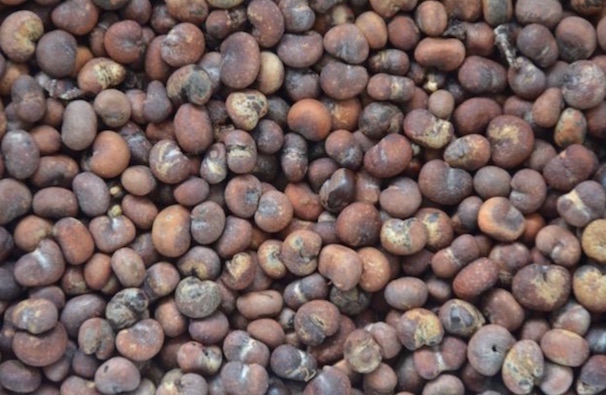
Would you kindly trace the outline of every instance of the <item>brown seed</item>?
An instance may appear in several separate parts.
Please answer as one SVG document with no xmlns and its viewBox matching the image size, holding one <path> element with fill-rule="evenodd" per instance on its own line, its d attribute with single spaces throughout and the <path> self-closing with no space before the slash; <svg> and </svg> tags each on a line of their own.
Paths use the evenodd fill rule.
<svg viewBox="0 0 606 395">
<path fill-rule="evenodd" d="M 527 159 L 532 151 L 534 140 L 534 135 L 528 123 L 517 117 L 510 115 L 504 115 L 496 118 L 491 121 L 487 128 L 486 135 L 491 145 L 491 156 L 492 160 L 497 166 L 508 169 L 517 166 Z"/>
<path fill-rule="evenodd" d="M 232 290 L 241 290 L 251 285 L 255 279 L 257 271 L 257 261 L 256 254 L 248 252 L 239 252 L 225 263 L 221 276 L 222 283 L 228 288 Z"/>
<path fill-rule="evenodd" d="M 521 305 L 516 301 L 514 297 L 510 292 L 500 288 L 495 288 L 487 292 L 482 305 L 482 312 L 491 324 L 501 325 L 511 332 L 514 332 L 522 326 L 525 318 L 525 312 Z"/>
<path fill-rule="evenodd" d="M 314 300 L 306 303 L 297 310 L 294 319 L 295 330 L 301 342 L 309 346 L 315 346 L 321 344 L 325 338 L 330 336 L 336 333 L 339 327 L 339 311 L 335 305 L 327 301 L 321 300 Z"/>
<path fill-rule="evenodd" d="M 226 217 L 225 226 L 223 232 L 215 244 L 215 248 L 220 257 L 224 259 L 231 257 L 236 254 L 245 250 L 250 245 L 252 238 L 252 226 L 250 222 L 231 215 Z"/>
<path fill-rule="evenodd" d="M 535 101 L 532 108 L 532 114 L 533 120 L 538 126 L 550 128 L 555 126 L 557 123 L 564 105 L 562 93 L 561 89 L 555 87 L 546 89 Z"/>
<path fill-rule="evenodd" d="M 490 59 L 478 56 L 468 56 L 462 64 L 458 72 L 458 78 L 462 86 L 467 90 L 476 95 L 491 93 L 497 93 L 503 91 L 507 84 L 507 78 L 506 69 L 498 63 Z"/>
<path fill-rule="evenodd" d="M 289 234 L 284 241 L 280 254 L 281 260 L 288 270 L 292 273 L 299 276 L 303 276 L 311 274 L 317 268 L 319 256 L 322 244 L 322 239 L 317 233 L 307 230 L 298 230 Z"/>
<path fill-rule="evenodd" d="M 259 46 L 254 38 L 249 34 L 242 32 L 236 32 L 225 39 L 221 45 L 221 81 L 228 86 L 235 89 L 242 89 L 251 85 L 257 77 L 260 67 L 260 53 Z"/>
<path fill-rule="evenodd" d="M 257 158 L 257 152 L 254 140 L 250 134 L 242 130 L 236 130 L 230 131 L 225 137 L 224 142 L 226 150 L 226 161 L 228 169 L 237 174 L 245 174 L 254 170 Z"/>
<path fill-rule="evenodd" d="M 156 249 L 165 256 L 174 257 L 180 256 L 188 250 L 190 245 L 190 215 L 189 211 L 179 205 L 174 205 L 161 211 L 155 219 L 152 229 L 152 238 Z"/>
<path fill-rule="evenodd" d="M 606 94 L 606 77 L 600 68 L 594 62 L 585 60 L 580 60 L 569 65 L 563 77 L 562 94 L 565 101 L 571 106 L 581 110 L 592 108 L 599 104 L 603 99 Z"/>
<path fill-rule="evenodd" d="M 34 335 L 23 331 L 16 332 L 12 341 L 12 349 L 18 359 L 30 366 L 39 367 L 46 366 L 58 361 L 64 355 L 67 345 L 68 339 L 68 335 L 63 324 L 58 323 L 54 328 L 44 333 L 38 335 Z"/>
<path fill-rule="evenodd" d="M 405 220 L 395 219 L 389 219 L 383 223 L 380 234 L 381 246 L 391 253 L 398 255 L 412 255 L 422 250 L 425 246 L 427 242 L 427 231 L 422 222 L 415 218 L 410 218 Z"/>
<path fill-rule="evenodd" d="M 126 69 L 120 64 L 108 58 L 102 57 L 89 60 L 79 71 L 77 77 L 78 87 L 86 93 L 97 94 L 103 90 L 120 84 L 126 77 Z"/>
<path fill-rule="evenodd" d="M 175 293 L 175 300 L 178 310 L 187 317 L 194 318 L 203 318 L 212 314 L 218 307 L 221 301 L 220 290 L 217 284 L 208 280 L 202 281 L 194 277 L 187 277 L 178 284 Z"/>
<path fill-rule="evenodd" d="M 21 393 L 26 393 L 36 391 L 42 382 L 42 374 L 40 370 L 36 368 L 28 366 L 15 359 L 9 359 L 4 361 L 0 365 L 0 383 L 6 390 Z"/>
<path fill-rule="evenodd" d="M 270 362 L 273 372 L 279 377 L 292 380 L 303 381 L 307 381 L 316 374 L 316 370 L 317 362 L 311 354 L 287 344 L 284 344 L 277 347 L 272 353 Z"/>
<path fill-rule="evenodd" d="M 465 301 L 457 299 L 451 299 L 442 305 L 439 310 L 439 319 L 447 333 L 463 337 L 470 337 L 480 329 L 485 322 L 485 320 L 481 312 L 473 305 Z"/>
<path fill-rule="evenodd" d="M 538 2 L 534 0 L 523 0 L 516 2 L 515 9 L 515 13 L 516 17 L 520 23 L 525 24 L 536 23 L 544 25 L 550 28 L 554 28 L 561 19 L 562 17 L 562 4 L 559 2 L 550 0 L 546 3 Z M 544 10 L 545 12 L 539 12 L 539 10 Z"/>
<path fill-rule="evenodd" d="M 143 319 L 127 329 L 123 329 L 116 334 L 116 349 L 124 356 L 133 361 L 146 361 L 150 359 L 158 353 L 163 345 L 164 335 L 162 328 L 158 322 L 152 319 Z"/>
<path fill-rule="evenodd" d="M 366 153 L 364 157 L 364 167 L 372 176 L 380 178 L 389 178 L 397 175 L 406 169 L 412 158 L 412 149 L 407 138 L 401 135 L 395 134 L 388 134 L 369 150 Z"/>
<path fill-rule="evenodd" d="M 92 105 L 85 101 L 81 100 L 76 100 L 71 102 L 66 106 L 63 117 L 63 122 L 61 130 L 61 138 L 63 143 L 69 148 L 78 151 L 88 148 L 94 142 L 97 131 L 97 118 Z"/>
<path fill-rule="evenodd" d="M 367 86 L 369 80 L 369 76 L 365 67 L 357 65 L 351 65 L 336 61 L 329 61 L 328 64 L 324 65 L 320 74 L 320 86 L 326 95 L 333 99 L 340 100 L 345 100 L 353 98 L 364 91 Z"/>
<path fill-rule="evenodd" d="M 576 389 L 577 393 L 585 395 L 596 394 L 606 389 L 606 382 L 604 373 L 605 369 L 604 370 L 606 359 L 603 355 L 593 355 L 583 366 L 578 377 L 576 384 Z"/>
<path fill-rule="evenodd" d="M 369 373 L 375 370 L 380 364 L 382 360 L 381 349 L 374 339 L 371 333 L 362 329 L 357 329 L 350 333 L 347 337 L 344 344 L 343 353 L 344 358 L 348 366 L 354 371 L 360 373 Z"/>
<path fill-rule="evenodd" d="M 538 250 L 542 253 L 550 258 L 555 263 L 567 267 L 574 267 L 580 260 L 582 251 L 579 241 L 574 234 L 566 229 L 556 225 L 548 225 L 540 230 L 537 234 L 535 242 Z"/>
<path fill-rule="evenodd" d="M 330 54 L 350 64 L 359 64 L 365 61 L 369 53 L 369 46 L 365 36 L 361 30 L 355 25 L 351 23 L 345 23 L 336 26 L 327 31 L 323 38 L 324 48 Z"/>
<path fill-rule="evenodd" d="M 544 357 L 538 344 L 530 340 L 521 340 L 514 344 L 506 356 L 503 362 L 502 375 L 503 380 L 508 389 L 517 394 L 527 394 L 531 392 L 535 384 L 539 382 L 544 373 Z"/>
<path fill-rule="evenodd" d="M 525 225 L 524 216 L 512 205 L 508 199 L 501 197 L 494 197 L 483 203 L 478 214 L 478 224 L 481 230 L 497 240 L 504 241 L 513 241 L 520 237 L 524 231 Z"/>
<path fill-rule="evenodd" d="M 450 166 L 459 168 L 470 171 L 477 170 L 487 164 L 490 159 L 490 142 L 484 137 L 478 134 L 471 134 L 453 140 L 446 148 L 444 152 L 444 159 Z"/>
<path fill-rule="evenodd" d="M 304 33 L 306 34 L 292 34 L 288 33 L 283 35 L 276 48 L 276 52 L 282 62 L 287 66 L 295 68 L 304 68 L 312 66 L 321 58 L 323 51 L 323 39 L 320 34 L 312 30 Z M 302 47 L 306 48 L 306 51 L 300 51 Z"/>
<path fill-rule="evenodd" d="M 417 109 L 408 113 L 405 118 L 403 126 L 405 134 L 414 142 L 424 147 L 434 149 L 440 149 L 446 146 L 452 139 L 454 135 L 453 125 L 449 122 L 438 118 L 432 115 L 428 110 L 422 109 Z"/>
<path fill-rule="evenodd" d="M 22 10 L 9 14 L 0 26 L 0 34 L 2 38 L 0 41 L 0 47 L 9 59 L 15 62 L 24 63 L 33 56 L 36 49 L 36 41 L 44 34 L 44 27 L 42 21 L 39 16 L 30 11 Z"/>
<path fill-rule="evenodd" d="M 401 277 L 388 283 L 384 290 L 385 301 L 392 307 L 397 309 L 406 311 L 413 308 L 422 307 L 427 300 L 428 294 L 426 284 L 420 279 L 413 277 Z"/>
<path fill-rule="evenodd" d="M 397 325 L 398 337 L 405 348 L 411 351 L 417 350 L 423 346 L 435 346 L 441 342 L 444 334 L 444 330 L 439 319 L 435 314 L 428 310 L 423 308 L 415 308 L 405 312 L 400 318 Z"/>
<path fill-rule="evenodd" d="M 246 364 L 236 361 L 231 361 L 224 365 L 220 374 L 222 385 L 226 392 L 241 395 L 246 394 L 257 395 L 261 395 L 265 393 L 269 385 L 268 380 L 268 374 L 266 370 L 263 366 L 256 364 Z M 247 380 L 241 380 L 243 376 Z"/>
<path fill-rule="evenodd" d="M 121 174 L 128 166 L 130 159 L 130 153 L 126 142 L 118 133 L 110 131 L 103 131 L 97 135 L 93 143 L 92 150 L 92 156 L 90 160 L 90 168 L 92 172 L 101 177 L 106 178 L 114 178 Z"/>
<path fill-rule="evenodd" d="M 448 205 L 456 205 L 472 193 L 472 176 L 464 170 L 456 168 L 452 168 L 445 162 L 439 159 L 435 159 L 425 163 L 421 169 L 418 182 L 420 190 L 423 196 L 439 204 Z"/>
<path fill-rule="evenodd" d="M 589 347 L 587 341 L 577 334 L 563 329 L 552 329 L 545 333 L 541 340 L 541 349 L 546 358 L 558 364 L 566 366 L 575 367 L 581 366 L 589 356 Z"/>
<path fill-rule="evenodd" d="M 583 265 L 574 272 L 572 287 L 575 297 L 583 307 L 592 312 L 601 312 L 606 311 L 606 305 L 601 297 L 606 291 L 606 277 L 604 277 L 604 271 L 602 266 L 592 265 Z"/>
<path fill-rule="evenodd" d="M 331 281 L 335 287 L 342 291 L 348 291 L 354 288 L 358 283 L 362 274 L 362 263 L 361 259 L 355 251 L 347 247 L 336 244 L 325 245 L 320 252 L 318 260 L 318 272 Z"/>
<path fill-rule="evenodd" d="M 311 141 L 317 141 L 325 139 L 330 131 L 331 127 L 331 119 L 330 114 L 325 106 L 317 100 L 313 99 L 303 99 L 295 103 L 291 108 L 288 114 L 288 127 L 292 130 L 300 134 L 305 138 Z"/>
<path fill-rule="evenodd" d="M 200 59 L 204 52 L 205 48 L 205 40 L 202 32 L 194 23 L 184 22 L 174 26 L 162 40 L 161 55 L 163 60 L 172 67 L 180 67 L 189 64 L 195 63 Z"/>
<path fill-rule="evenodd" d="M 590 222 L 583 231 L 581 240 L 583 251 L 589 257 L 599 263 L 606 263 L 606 249 L 603 244 L 603 232 L 606 227 L 606 220 L 602 219 L 597 219 L 597 220 Z"/>
<path fill-rule="evenodd" d="M 20 257 L 15 264 L 14 272 L 14 276 L 16 280 L 20 285 L 30 287 L 49 285 L 59 280 L 63 275 L 65 268 L 65 264 L 63 256 L 59 247 L 53 240 L 48 238 L 40 241 L 36 249 L 31 252 Z"/>
<path fill-rule="evenodd" d="M 192 341 L 183 344 L 179 349 L 177 355 L 177 361 L 179 368 L 186 372 L 191 372 L 206 375 L 211 375 L 217 373 L 219 370 L 223 361 L 223 357 L 222 350 L 217 346 L 204 346 L 198 342 Z"/>
<path fill-rule="evenodd" d="M 487 258 L 480 258 L 466 265 L 456 276 L 453 281 L 453 290 L 456 296 L 465 300 L 470 300 L 478 296 L 495 285 L 498 280 L 498 266 L 491 260 Z"/>
<path fill-rule="evenodd" d="M 530 309 L 538 311 L 552 311 L 564 305 L 570 293 L 571 285 L 571 276 L 567 270 L 560 266 L 554 265 L 530 264 L 519 270 L 514 277 L 512 283 L 512 292 L 517 301 L 524 307 Z"/>
<path fill-rule="evenodd" d="M 27 178 L 33 175 L 39 167 L 40 157 L 40 152 L 34 140 L 30 134 L 22 130 L 14 130 L 6 133 L 2 139 L 1 150 L 4 157 L 4 165 L 7 175 L 19 180 Z"/>
<path fill-rule="evenodd" d="M 381 227 L 381 222 L 378 210 L 372 205 L 358 202 L 354 202 L 341 211 L 336 221 L 336 232 L 338 237 L 347 245 L 353 247 L 358 247 L 376 244 L 379 239 L 379 234 Z"/>
<path fill-rule="evenodd" d="M 288 198 L 284 193 L 277 191 L 268 191 L 263 194 L 259 200 L 259 204 L 255 213 L 254 216 L 255 223 L 263 230 L 270 233 L 277 232 L 283 229 L 291 222 L 293 215 L 293 208 Z"/>
<path fill-rule="evenodd" d="M 579 144 L 572 144 L 556 156 L 551 158 L 545 165 L 543 169 L 543 176 L 548 185 L 553 188 L 566 192 L 572 190 L 576 185 L 590 177 L 597 168 L 597 159 L 594 153 L 590 150 Z"/>
<path fill-rule="evenodd" d="M 557 41 L 561 60 L 568 62 L 573 62 L 589 58 L 597 46 L 597 42 L 596 31 L 590 22 L 578 16 L 568 16 L 561 19 L 558 24 L 555 30 L 555 36 Z"/>
<path fill-rule="evenodd" d="M 17 328 L 28 331 L 30 333 L 36 335 L 52 329 L 56 325 L 58 318 L 58 311 L 56 306 L 50 301 L 46 299 L 27 299 L 18 303 L 12 313 L 11 321 Z"/>
<path fill-rule="evenodd" d="M 546 394 L 565 393 L 571 386 L 574 380 L 574 374 L 571 368 L 552 363 L 546 361 L 544 365 L 544 374 L 539 385 L 540 389 Z"/>
<path fill-rule="evenodd" d="M 359 287 L 366 292 L 376 292 L 384 288 L 391 276 L 391 270 L 389 261 L 383 252 L 373 247 L 365 247 L 357 251 L 357 252 L 362 262 L 362 273 L 359 282 Z"/>
<path fill-rule="evenodd" d="M 174 71 L 168 78 L 166 85 L 166 90 L 168 98 L 175 104 L 180 104 L 184 102 L 190 102 L 193 104 L 201 106 L 208 102 L 212 94 L 212 83 L 210 78 L 206 71 L 198 65 L 192 64 L 188 64 Z"/>
<path fill-rule="evenodd" d="M 414 58 L 422 67 L 434 67 L 441 71 L 452 71 L 456 69 L 462 64 L 465 59 L 465 47 L 459 40 L 453 39 L 431 38 L 427 37 L 419 42 L 414 51 Z"/>
<path fill-rule="evenodd" d="M 28 188 L 20 182 L 11 178 L 7 178 L 0 180 L 0 203 L 5 209 L 0 212 L 0 225 L 4 225 L 25 214 L 29 211 L 32 203 L 32 195 Z"/>
<path fill-rule="evenodd" d="M 136 389 L 139 385 L 141 380 L 139 370 L 132 362 L 125 358 L 117 356 L 110 359 L 103 363 L 97 370 L 95 374 L 95 384 L 98 390 L 104 394 L 116 394 L 121 392 L 132 391 Z"/>
</svg>

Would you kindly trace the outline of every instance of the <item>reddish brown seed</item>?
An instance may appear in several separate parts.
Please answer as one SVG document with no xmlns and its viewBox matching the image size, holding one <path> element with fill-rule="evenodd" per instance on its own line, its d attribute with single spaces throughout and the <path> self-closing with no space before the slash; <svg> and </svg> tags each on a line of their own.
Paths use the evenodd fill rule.
<svg viewBox="0 0 606 395">
<path fill-rule="evenodd" d="M 336 244 L 331 244 L 322 248 L 318 260 L 318 272 L 331 281 L 334 286 L 340 290 L 344 291 L 348 291 L 354 288 L 358 283 L 362 274 L 362 261 L 355 251 L 347 247 Z"/>
<path fill-rule="evenodd" d="M 366 247 L 357 251 L 359 256 L 362 261 L 362 273 L 359 281 L 359 285 L 361 289 L 367 292 L 375 292 L 384 288 L 391 276 L 391 269 L 389 261 L 383 252 L 373 247 Z"/>
<path fill-rule="evenodd" d="M 461 299 L 470 300 L 478 296 L 495 285 L 499 278 L 499 268 L 493 261 L 487 258 L 479 258 L 466 266 L 457 274 L 453 281 L 452 286 L 455 295 Z"/>
<path fill-rule="evenodd" d="M 124 356 L 133 361 L 145 361 L 150 359 L 158 353 L 163 345 L 164 335 L 162 328 L 158 322 L 152 319 L 145 319 L 138 322 L 129 328 L 119 331 L 116 336 L 116 349 Z"/>
<path fill-rule="evenodd" d="M 482 204 L 478 213 L 478 225 L 481 230 L 490 236 L 501 241 L 513 241 L 519 238 L 525 230 L 525 223 L 524 218 L 520 212 L 514 207 L 508 199 L 501 197 L 493 197 Z"/>
<path fill-rule="evenodd" d="M 421 66 L 428 67 L 434 67 L 441 71 L 452 71 L 458 68 L 463 62 L 465 58 L 465 47 L 459 40 L 453 39 L 431 38 L 425 38 L 419 42 L 414 51 L 414 58 Z"/>
<path fill-rule="evenodd" d="M 200 59 L 204 52 L 205 48 L 205 41 L 203 33 L 195 24 L 186 22 L 175 25 L 162 40 L 161 55 L 163 60 L 172 67 L 180 67 L 188 64 L 195 63 Z"/>
<path fill-rule="evenodd" d="M 307 139 L 311 141 L 317 141 L 325 139 L 330 131 L 331 127 L 331 117 L 329 112 L 325 106 L 319 101 L 314 99 L 303 99 L 295 103 L 290 109 L 287 120 L 290 129 L 300 134 Z"/>
<path fill-rule="evenodd" d="M 152 238 L 156 249 L 162 254 L 171 257 L 176 257 L 181 255 L 189 249 L 190 241 L 190 212 L 180 205 L 174 205 L 161 211 L 155 219 L 152 228 Z"/>
<path fill-rule="evenodd" d="M 566 366 L 575 367 L 581 366 L 589 356 L 589 347 L 587 341 L 577 334 L 573 332 L 562 329 L 552 329 L 545 333 L 541 340 L 540 346 L 546 358 L 558 364 Z"/>
<path fill-rule="evenodd" d="M 381 220 L 378 210 L 372 205 L 365 203 L 355 202 L 343 209 L 337 218 L 336 223 L 336 232 L 339 239 L 349 246 L 354 247 L 359 247 L 373 245 L 379 240 L 379 236 L 381 225 Z"/>
<path fill-rule="evenodd" d="M 494 288 L 486 294 L 482 307 L 482 311 L 490 323 L 503 326 L 510 331 L 513 332 L 521 327 L 525 318 L 525 312 L 521 305 L 516 301 L 514 297 L 510 292 L 500 288 Z"/>
<path fill-rule="evenodd" d="M 67 345 L 68 339 L 68 335 L 63 324 L 58 323 L 54 328 L 44 333 L 38 335 L 34 335 L 23 331 L 16 332 L 12 341 L 12 349 L 18 359 L 30 366 L 39 367 L 46 366 L 58 361 L 64 355 Z"/>
</svg>

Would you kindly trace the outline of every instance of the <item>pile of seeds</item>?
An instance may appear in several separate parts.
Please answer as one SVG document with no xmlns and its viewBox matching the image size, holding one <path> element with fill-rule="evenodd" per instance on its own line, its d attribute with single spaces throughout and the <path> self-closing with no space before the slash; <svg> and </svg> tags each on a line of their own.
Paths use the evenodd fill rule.
<svg viewBox="0 0 606 395">
<path fill-rule="evenodd" d="M 601 394 L 606 388 L 606 3 L 595 0 L 0 0 L 0 394 L 75 395 L 115 394 L 160 395 L 330 395 Z"/>
</svg>

